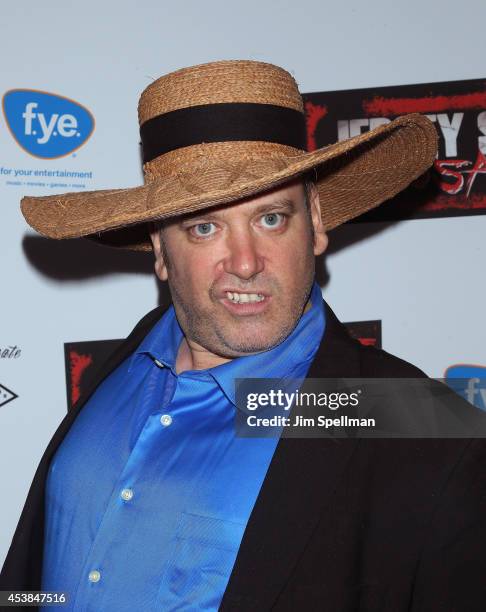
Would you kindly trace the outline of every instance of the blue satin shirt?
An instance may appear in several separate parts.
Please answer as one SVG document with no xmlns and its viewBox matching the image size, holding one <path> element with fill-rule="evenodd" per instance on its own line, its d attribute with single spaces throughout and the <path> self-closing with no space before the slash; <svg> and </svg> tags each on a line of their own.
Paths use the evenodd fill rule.
<svg viewBox="0 0 486 612">
<path fill-rule="evenodd" d="M 239 358 L 210 369 L 175 372 L 176 357 L 183 335 L 172 305 L 144 339 L 139 348 L 103 381 L 79 414 L 51 462 L 46 488 L 46 517 L 42 588 L 46 591 L 67 591 L 69 602 L 64 610 L 103 612 L 218 610 L 249 518 L 277 444 L 278 438 L 237 438 L 234 432 L 235 396 L 234 379 L 249 377 L 305 377 L 323 335 L 325 323 L 321 289 L 314 283 L 310 305 L 289 337 L 271 350 Z"/>
</svg>

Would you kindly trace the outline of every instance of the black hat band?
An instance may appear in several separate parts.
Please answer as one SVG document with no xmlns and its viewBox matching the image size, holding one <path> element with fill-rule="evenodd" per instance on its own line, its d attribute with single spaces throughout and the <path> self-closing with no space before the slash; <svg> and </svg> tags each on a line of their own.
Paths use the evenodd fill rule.
<svg viewBox="0 0 486 612">
<path fill-rule="evenodd" d="M 302 112 L 286 107 L 257 103 L 217 103 L 174 110 L 149 119 L 140 128 L 144 163 L 151 161 L 161 155 L 180 148 L 203 143 L 230 141 L 264 141 L 306 150 L 306 139 L 305 118 Z"/>
</svg>

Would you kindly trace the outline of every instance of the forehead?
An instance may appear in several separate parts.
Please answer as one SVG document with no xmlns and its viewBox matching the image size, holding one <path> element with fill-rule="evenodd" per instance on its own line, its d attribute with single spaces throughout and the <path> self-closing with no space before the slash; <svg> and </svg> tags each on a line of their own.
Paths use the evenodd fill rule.
<svg viewBox="0 0 486 612">
<path fill-rule="evenodd" d="M 298 211 L 301 207 L 303 211 L 305 207 L 305 190 L 301 179 L 297 179 L 282 186 L 277 187 L 258 195 L 234 202 L 197 211 L 180 216 L 173 222 L 180 223 L 189 220 L 210 215 L 214 217 L 221 216 L 227 216 L 228 214 L 247 215 L 269 206 L 278 205 L 293 205 L 293 210 Z"/>
</svg>

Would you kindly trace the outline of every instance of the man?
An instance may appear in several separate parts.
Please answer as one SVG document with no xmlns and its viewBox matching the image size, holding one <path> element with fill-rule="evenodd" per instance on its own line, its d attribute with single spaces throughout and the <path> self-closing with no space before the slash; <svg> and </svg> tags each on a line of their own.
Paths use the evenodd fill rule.
<svg viewBox="0 0 486 612">
<path fill-rule="evenodd" d="M 159 307 L 145 316 L 56 432 L 40 464 L 2 572 L 1 589 L 67 591 L 71 610 L 465 610 L 484 610 L 485 470 L 486 448 L 482 440 L 396 440 L 245 438 L 234 436 L 233 421 L 237 411 L 234 380 L 238 378 L 424 377 L 414 366 L 351 339 L 323 299 L 314 278 L 314 257 L 327 249 L 326 231 L 391 197 L 426 170 L 435 156 L 436 135 L 429 121 L 417 115 L 405 117 L 349 141 L 306 153 L 302 99 L 290 74 L 270 64 L 232 60 L 188 68 L 162 77 L 143 92 L 139 108 L 146 184 L 139 188 L 23 199 L 23 213 L 34 228 L 53 238 L 81 236 L 132 249 L 154 249 L 156 275 L 168 283 L 174 305 L 164 314 Z"/>
</svg>

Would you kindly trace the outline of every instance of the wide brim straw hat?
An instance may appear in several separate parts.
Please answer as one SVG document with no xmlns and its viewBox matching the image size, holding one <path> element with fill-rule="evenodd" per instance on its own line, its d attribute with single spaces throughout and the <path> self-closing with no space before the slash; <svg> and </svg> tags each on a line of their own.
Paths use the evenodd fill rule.
<svg viewBox="0 0 486 612">
<path fill-rule="evenodd" d="M 209 63 L 182 69 L 164 76 L 151 83 L 141 94 L 138 111 L 143 154 L 144 185 L 131 188 L 102 190 L 23 198 L 20 206 L 28 223 L 42 235 L 56 239 L 86 237 L 108 245 L 137 250 L 152 250 L 148 223 L 247 198 L 280 185 L 313 170 L 320 199 L 324 227 L 329 230 L 375 207 L 404 189 L 433 163 L 437 150 L 437 132 L 431 121 L 418 114 L 406 115 L 353 138 L 309 152 L 306 148 L 306 126 L 303 102 L 294 78 L 284 69 L 268 63 L 243 60 L 229 60 Z"/>
</svg>

